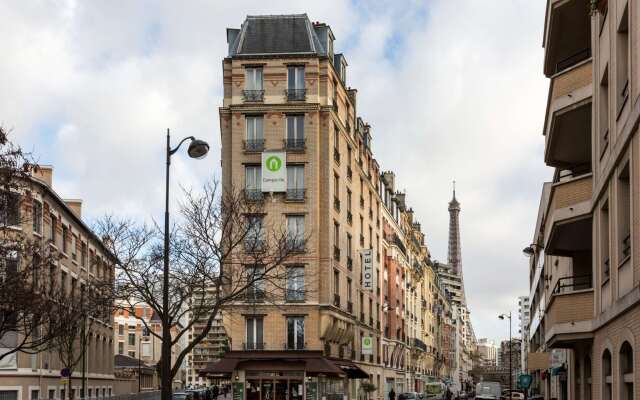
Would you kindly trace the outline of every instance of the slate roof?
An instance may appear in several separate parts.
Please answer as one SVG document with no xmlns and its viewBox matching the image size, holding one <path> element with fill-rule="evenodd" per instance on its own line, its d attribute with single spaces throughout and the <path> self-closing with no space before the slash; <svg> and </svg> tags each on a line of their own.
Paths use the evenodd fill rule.
<svg viewBox="0 0 640 400">
<path fill-rule="evenodd" d="M 314 27 L 306 14 L 292 14 L 290 15 L 280 15 L 248 16 L 239 30 L 235 29 L 228 30 L 229 50 L 229 56 L 246 55 L 295 54 L 326 55 L 326 51 L 319 40 Z"/>
</svg>

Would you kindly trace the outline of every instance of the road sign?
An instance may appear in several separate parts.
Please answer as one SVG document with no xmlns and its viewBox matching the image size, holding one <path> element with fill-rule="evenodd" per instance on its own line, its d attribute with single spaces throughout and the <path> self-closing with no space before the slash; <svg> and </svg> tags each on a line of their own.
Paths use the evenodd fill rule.
<svg viewBox="0 0 640 400">
<path fill-rule="evenodd" d="M 69 368 L 63 368 L 60 372 L 61 377 L 66 378 L 70 377 L 71 376 L 71 372 Z"/>
<path fill-rule="evenodd" d="M 532 376 L 528 374 L 520 374 L 518 378 L 518 384 L 520 388 L 525 389 L 525 390 L 529 388 L 532 382 Z"/>
</svg>

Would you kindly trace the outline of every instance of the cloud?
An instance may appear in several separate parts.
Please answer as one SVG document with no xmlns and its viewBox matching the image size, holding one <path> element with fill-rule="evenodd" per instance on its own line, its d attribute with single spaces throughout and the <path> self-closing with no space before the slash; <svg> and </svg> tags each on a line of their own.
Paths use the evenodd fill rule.
<svg viewBox="0 0 640 400">
<path fill-rule="evenodd" d="M 477 336 L 504 337 L 506 328 L 496 324 L 493 316 L 516 306 L 516 296 L 528 293 L 526 262 L 520 251 L 531 240 L 541 181 L 550 174 L 542 164 L 543 138 L 540 133 L 548 84 L 543 78 L 541 41 L 544 3 L 525 0 L 504 2 L 468 1 L 336 1 L 306 2 L 283 1 L 189 2 L 176 7 L 174 2 L 86 2 L 60 1 L 47 3 L 0 2 L 2 53 L 6 61 L 0 65 L 0 122 L 14 129 L 24 147 L 35 150 L 41 162 L 56 165 L 55 184 L 63 196 L 83 198 L 88 219 L 112 210 L 146 218 L 159 217 L 162 212 L 165 134 L 169 126 L 174 140 L 193 134 L 210 142 L 212 153 L 204 161 L 192 161 L 183 156 L 174 157 L 172 193 L 177 194 L 181 185 L 195 185 L 219 169 L 219 142 L 218 109 L 222 100 L 221 61 L 227 50 L 225 27 L 238 27 L 247 14 L 308 13 L 311 19 L 330 23 L 337 38 L 336 51 L 344 51 L 349 62 L 348 84 L 358 89 L 358 113 L 373 126 L 374 152 L 383 169 L 393 171 L 423 227 L 433 255 L 442 260 L 446 259 L 448 219 L 447 209 L 452 179 L 456 179 L 462 209 L 461 220 L 464 272 L 468 297 Z"/>
</svg>

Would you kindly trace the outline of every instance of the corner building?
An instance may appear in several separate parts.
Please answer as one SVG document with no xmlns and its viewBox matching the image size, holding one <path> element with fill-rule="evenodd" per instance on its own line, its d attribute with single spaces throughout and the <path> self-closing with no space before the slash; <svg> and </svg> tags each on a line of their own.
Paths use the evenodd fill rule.
<svg viewBox="0 0 640 400">
<path fill-rule="evenodd" d="M 575 0 L 567 1 L 549 0 L 547 4 L 544 39 L 545 57 L 544 74 L 551 79 L 544 127 L 546 164 L 555 168 L 553 180 L 544 184 L 533 242 L 526 250 L 530 256 L 531 320 L 527 366 L 534 378 L 534 388 L 547 398 L 625 400 L 639 397 L 638 350 L 640 343 L 640 139 L 638 135 L 640 110 L 640 0 Z"/>
<path fill-rule="evenodd" d="M 267 226 L 282 226 L 291 235 L 303 235 L 309 239 L 305 247 L 282 267 L 296 269 L 297 280 L 285 284 L 288 289 L 280 302 L 265 302 L 261 291 L 251 291 L 251 296 L 224 309 L 223 322 L 230 349 L 219 362 L 212 363 L 202 372 L 210 378 L 231 378 L 235 394 L 250 400 L 288 399 L 353 398 L 367 395 L 362 384 L 365 380 L 376 386 L 369 398 L 385 399 L 392 388 L 397 392 L 422 390 L 422 382 L 438 377 L 443 364 L 434 336 L 441 331 L 435 316 L 437 278 L 428 263 L 429 256 L 420 227 L 405 204 L 404 194 L 394 191 L 392 174 L 382 174 L 373 156 L 371 127 L 356 115 L 356 90 L 347 86 L 347 63 L 344 55 L 334 53 L 334 36 L 328 24 L 313 23 L 304 15 L 248 16 L 239 29 L 227 29 L 228 55 L 223 61 L 224 99 L 220 112 L 222 155 L 222 187 L 244 190 L 247 200 L 264 201 L 262 218 Z M 286 189 L 264 191 L 262 155 L 271 151 L 280 152 L 286 172 Z M 372 282 L 363 282 L 362 250 L 371 250 Z M 419 276 L 420 284 L 410 281 Z M 365 340 L 372 345 L 363 349 Z"/>
</svg>

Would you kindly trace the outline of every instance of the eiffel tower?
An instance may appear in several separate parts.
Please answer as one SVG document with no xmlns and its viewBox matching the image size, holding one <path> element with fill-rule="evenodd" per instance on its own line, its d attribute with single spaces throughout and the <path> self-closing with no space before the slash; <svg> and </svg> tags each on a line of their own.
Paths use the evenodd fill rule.
<svg viewBox="0 0 640 400">
<path fill-rule="evenodd" d="M 455 186 L 455 181 L 453 181 L 453 197 L 449 204 L 448 210 L 450 215 L 449 228 L 448 253 L 448 265 L 450 266 L 453 273 L 461 277 L 462 276 L 461 253 L 459 222 L 460 204 L 456 199 Z"/>
</svg>

